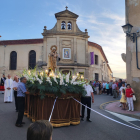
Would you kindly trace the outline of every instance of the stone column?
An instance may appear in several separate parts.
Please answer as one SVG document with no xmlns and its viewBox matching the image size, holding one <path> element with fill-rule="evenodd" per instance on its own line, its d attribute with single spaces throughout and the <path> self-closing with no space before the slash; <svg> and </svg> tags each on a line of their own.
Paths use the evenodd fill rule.
<svg viewBox="0 0 140 140">
<path fill-rule="evenodd" d="M 43 40 L 43 62 L 44 60 L 47 64 L 47 37 L 44 37 Z"/>
<path fill-rule="evenodd" d="M 85 46 L 86 52 L 85 50 L 86 54 L 85 53 L 86 57 L 85 59 L 87 59 L 85 61 L 87 65 L 88 63 L 88 57 L 89 59 L 88 54 L 88 39 L 86 39 L 85 42 Z"/>
</svg>

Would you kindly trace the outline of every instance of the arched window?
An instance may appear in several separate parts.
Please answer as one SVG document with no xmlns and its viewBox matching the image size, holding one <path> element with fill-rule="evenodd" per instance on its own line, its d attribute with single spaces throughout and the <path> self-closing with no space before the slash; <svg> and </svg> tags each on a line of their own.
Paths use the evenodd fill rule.
<svg viewBox="0 0 140 140">
<path fill-rule="evenodd" d="M 70 22 L 69 21 L 67 25 L 68 29 L 68 30 L 72 30 L 72 23 Z"/>
<path fill-rule="evenodd" d="M 36 65 L 36 52 L 33 50 L 32 49 L 29 53 L 29 69 L 34 69 Z"/>
<path fill-rule="evenodd" d="M 10 54 L 10 70 L 16 70 L 17 64 L 17 53 L 14 51 L 13 50 Z"/>
<path fill-rule="evenodd" d="M 64 30 L 66 29 L 66 25 L 65 21 L 62 21 L 61 25 L 61 29 Z"/>
</svg>

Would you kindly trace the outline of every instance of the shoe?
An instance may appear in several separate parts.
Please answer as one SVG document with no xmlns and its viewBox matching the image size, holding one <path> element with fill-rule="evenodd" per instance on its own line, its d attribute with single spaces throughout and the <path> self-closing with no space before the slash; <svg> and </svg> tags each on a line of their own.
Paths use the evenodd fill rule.
<svg viewBox="0 0 140 140">
<path fill-rule="evenodd" d="M 117 98 L 115 97 L 114 97 L 112 98 Z"/>
<path fill-rule="evenodd" d="M 84 121 L 83 117 L 82 119 L 81 117 L 81 121 Z"/>
<path fill-rule="evenodd" d="M 22 122 L 22 124 L 25 124 L 25 122 Z"/>
<path fill-rule="evenodd" d="M 15 124 L 16 127 L 23 127 L 23 125 L 21 124 Z"/>
<path fill-rule="evenodd" d="M 126 111 L 130 111 L 132 110 L 128 110 Z"/>
<path fill-rule="evenodd" d="M 89 119 L 87 119 L 88 122 L 93 122 Z"/>
<path fill-rule="evenodd" d="M 133 112 L 135 110 L 130 110 Z"/>
</svg>

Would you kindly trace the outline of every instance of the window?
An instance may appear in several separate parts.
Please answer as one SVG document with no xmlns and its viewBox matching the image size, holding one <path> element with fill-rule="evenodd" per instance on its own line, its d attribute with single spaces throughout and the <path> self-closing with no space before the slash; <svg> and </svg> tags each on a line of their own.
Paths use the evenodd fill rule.
<svg viewBox="0 0 140 140">
<path fill-rule="evenodd" d="M 95 80 L 98 81 L 99 79 L 99 74 L 97 73 L 95 73 Z"/>
<path fill-rule="evenodd" d="M 67 26 L 68 28 L 68 30 L 72 30 L 72 26 L 71 22 L 68 22 Z"/>
<path fill-rule="evenodd" d="M 32 49 L 29 53 L 29 69 L 34 69 L 36 65 L 36 52 L 33 50 Z"/>
<path fill-rule="evenodd" d="M 66 29 L 66 25 L 65 21 L 62 21 L 61 25 L 61 29 L 64 30 Z"/>
<path fill-rule="evenodd" d="M 17 53 L 14 51 L 13 50 L 10 54 L 10 70 L 16 70 L 17 64 Z"/>
<path fill-rule="evenodd" d="M 95 55 L 95 64 L 98 65 L 98 55 Z"/>
</svg>

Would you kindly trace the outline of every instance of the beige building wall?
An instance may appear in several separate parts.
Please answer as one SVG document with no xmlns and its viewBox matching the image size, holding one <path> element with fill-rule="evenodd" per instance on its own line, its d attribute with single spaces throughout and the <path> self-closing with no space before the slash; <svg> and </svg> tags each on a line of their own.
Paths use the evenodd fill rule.
<svg viewBox="0 0 140 140">
<path fill-rule="evenodd" d="M 110 75 L 112 75 L 112 71 L 108 68 L 107 63 L 108 63 L 101 53 L 100 50 L 92 46 L 88 46 L 88 55 L 90 56 L 90 52 L 94 52 L 94 64 L 92 65 L 90 65 L 90 58 L 89 59 L 89 63 L 90 67 L 89 72 L 89 79 L 93 80 L 94 78 L 95 80 L 95 73 L 99 74 L 99 81 L 106 80 L 104 81 L 108 81 L 112 80 L 112 76 Z M 98 65 L 95 64 L 95 55 L 98 55 Z"/>
<path fill-rule="evenodd" d="M 136 94 L 137 101 L 135 103 L 135 110 L 140 110 L 140 78 L 140 69 L 137 68 L 136 61 L 136 41 L 133 43 L 128 36 L 126 39 L 126 65 L 127 79 L 127 83 L 130 83 Z M 140 0 L 126 0 L 126 23 L 131 23 L 129 24 L 133 25 L 133 29 L 132 29 L 131 33 L 136 33 L 138 30 L 140 33 Z M 140 68 L 140 37 L 138 37 L 138 64 Z"/>
<path fill-rule="evenodd" d="M 21 73 L 23 69 L 28 69 L 29 56 L 29 52 L 32 50 L 34 50 L 36 53 L 36 61 L 38 61 L 41 55 L 42 48 L 43 44 L 27 44 L 23 45 L 19 44 L 20 45 L 6 45 L 6 47 L 5 47 L 2 45 L 0 45 L 0 74 L 1 76 L 4 72 L 5 69 L 5 75 L 11 74 L 12 77 L 17 74 Z M 17 53 L 17 70 L 9 70 L 10 68 L 10 54 L 12 51 L 16 51 Z M 5 57 L 4 54 L 4 50 L 5 52 Z"/>
</svg>

